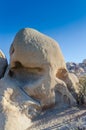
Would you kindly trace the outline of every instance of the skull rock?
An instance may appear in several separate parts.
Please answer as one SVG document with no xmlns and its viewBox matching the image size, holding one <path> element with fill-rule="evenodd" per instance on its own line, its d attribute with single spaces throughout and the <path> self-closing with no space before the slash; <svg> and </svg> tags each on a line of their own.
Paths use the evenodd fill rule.
<svg viewBox="0 0 86 130">
<path fill-rule="evenodd" d="M 65 101 L 63 100 L 66 100 L 66 103 L 71 104 L 75 103 L 75 100 L 67 88 L 66 84 L 61 80 L 63 79 L 59 77 L 58 73 L 61 68 L 62 68 L 66 71 L 67 71 L 65 61 L 59 46 L 58 43 L 49 37 L 33 29 L 27 28 L 20 30 L 16 35 L 10 49 L 10 61 L 9 76 L 14 79 L 18 81 L 20 84 L 20 88 L 30 96 L 40 102 L 41 106 L 45 108 L 53 105 L 58 101 L 54 101 L 59 99 L 54 97 L 58 97 L 58 93 L 60 93 L 61 101 L 59 101 L 60 104 L 60 102 L 64 103 Z"/>
<path fill-rule="evenodd" d="M 1 50 L 0 51 L 0 78 L 2 78 L 3 77 L 8 64 L 7 61 L 6 57 L 5 56 Z"/>
</svg>

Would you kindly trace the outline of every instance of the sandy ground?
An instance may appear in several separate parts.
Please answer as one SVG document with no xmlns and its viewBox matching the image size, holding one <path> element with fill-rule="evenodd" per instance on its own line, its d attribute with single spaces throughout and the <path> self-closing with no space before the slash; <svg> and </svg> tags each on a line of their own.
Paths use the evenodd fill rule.
<svg viewBox="0 0 86 130">
<path fill-rule="evenodd" d="M 75 107 L 64 109 L 59 109 L 59 110 L 56 108 L 51 109 L 45 112 L 44 112 L 40 115 L 34 120 L 33 121 L 33 125 L 29 128 L 26 130 L 86 130 L 86 106 L 81 106 L 83 107 Z"/>
</svg>

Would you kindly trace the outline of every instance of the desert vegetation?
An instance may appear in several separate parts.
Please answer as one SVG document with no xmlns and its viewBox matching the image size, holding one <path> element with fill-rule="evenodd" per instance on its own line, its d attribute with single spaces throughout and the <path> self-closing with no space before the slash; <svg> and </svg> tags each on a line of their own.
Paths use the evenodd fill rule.
<svg viewBox="0 0 86 130">
<path fill-rule="evenodd" d="M 86 76 L 81 76 L 83 77 L 79 77 L 79 90 L 80 88 L 77 101 L 79 105 L 83 105 L 86 104 Z"/>
</svg>

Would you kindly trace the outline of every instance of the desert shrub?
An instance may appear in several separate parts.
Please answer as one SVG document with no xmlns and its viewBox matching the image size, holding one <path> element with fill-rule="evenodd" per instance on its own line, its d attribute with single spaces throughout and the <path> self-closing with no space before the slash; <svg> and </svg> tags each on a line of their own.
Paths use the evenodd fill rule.
<svg viewBox="0 0 86 130">
<path fill-rule="evenodd" d="M 79 105 L 84 104 L 86 103 L 85 99 L 86 101 L 86 77 L 80 77 L 79 80 L 79 90 L 80 88 L 77 101 Z"/>
</svg>

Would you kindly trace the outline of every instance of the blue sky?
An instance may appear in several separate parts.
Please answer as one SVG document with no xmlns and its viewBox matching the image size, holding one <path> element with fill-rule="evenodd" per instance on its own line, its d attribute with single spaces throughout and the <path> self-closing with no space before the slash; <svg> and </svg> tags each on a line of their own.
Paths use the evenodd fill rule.
<svg viewBox="0 0 86 130">
<path fill-rule="evenodd" d="M 86 0 L 13 0 L 15 1 L 9 0 L 0 0 L 0 47 L 7 57 L 9 60 L 9 48 L 17 31 L 21 29 L 22 28 L 27 27 L 34 28 L 38 30 L 43 33 L 48 35 L 55 39 L 59 44 L 61 48 L 66 61 L 82 62 L 82 60 L 86 58 Z"/>
</svg>

